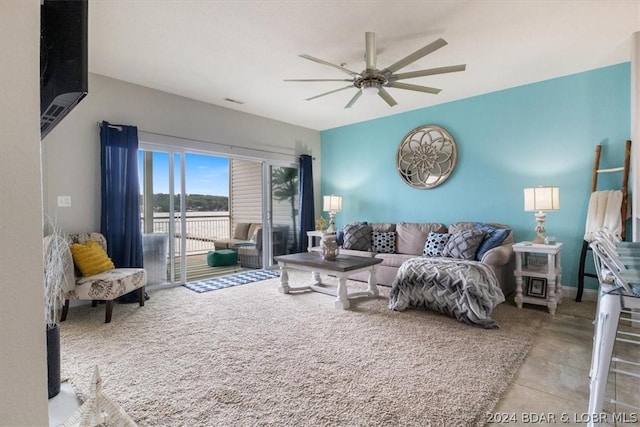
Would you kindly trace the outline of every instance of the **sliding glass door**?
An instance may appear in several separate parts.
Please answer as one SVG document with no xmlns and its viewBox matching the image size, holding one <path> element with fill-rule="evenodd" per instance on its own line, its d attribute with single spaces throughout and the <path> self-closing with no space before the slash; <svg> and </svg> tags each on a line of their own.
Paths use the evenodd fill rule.
<svg viewBox="0 0 640 427">
<path fill-rule="evenodd" d="M 183 153 L 177 153 L 170 150 L 163 151 L 155 147 L 145 147 L 141 146 L 139 153 L 139 170 L 141 186 L 141 216 L 143 235 L 143 247 L 145 258 L 145 267 L 147 271 L 149 284 L 180 283 L 184 281 L 184 271 L 179 267 L 185 264 L 184 241 L 184 234 L 183 183 Z M 153 262 L 149 262 L 149 257 L 153 258 Z"/>
<path fill-rule="evenodd" d="M 204 152 L 193 152 L 183 148 L 141 143 L 139 152 L 143 241 L 145 248 L 145 263 L 151 283 L 179 284 L 248 269 L 270 268 L 275 265 L 274 256 L 298 252 L 298 170 L 296 165 L 252 159 L 229 158 Z M 209 265 L 207 255 L 210 251 L 222 249 L 221 241 L 240 236 L 241 244 L 230 244 L 228 248 L 237 252 L 238 264 L 223 266 Z M 251 235 L 235 236 L 234 232 L 241 224 L 251 224 Z M 216 240 L 221 246 L 216 248 Z M 156 259 L 149 264 L 148 259 Z"/>
<path fill-rule="evenodd" d="M 298 173 L 298 169 L 290 166 L 278 166 L 272 165 L 267 167 L 268 179 L 268 187 L 269 210 L 266 216 L 270 221 L 271 240 L 270 245 L 272 249 L 272 256 L 267 258 L 271 261 L 274 256 L 298 252 L 298 223 L 299 205 L 298 188 L 299 184 Z"/>
</svg>

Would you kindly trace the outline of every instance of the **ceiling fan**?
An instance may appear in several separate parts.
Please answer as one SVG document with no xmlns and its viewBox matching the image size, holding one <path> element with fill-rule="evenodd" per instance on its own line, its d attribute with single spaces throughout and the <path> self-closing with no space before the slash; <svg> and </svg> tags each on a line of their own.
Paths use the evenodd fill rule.
<svg viewBox="0 0 640 427">
<path fill-rule="evenodd" d="M 365 93 L 377 94 L 386 101 L 389 106 L 394 107 L 397 103 L 385 89 L 385 87 L 415 91 L 434 94 L 438 94 L 441 90 L 435 88 L 399 82 L 401 80 L 425 76 L 462 71 L 466 69 L 466 64 L 435 68 L 395 74 L 401 69 L 423 57 L 447 45 L 446 41 L 441 38 L 425 46 L 382 70 L 376 68 L 377 55 L 376 34 L 372 32 L 365 32 L 365 56 L 366 68 L 361 72 L 356 72 L 335 64 L 306 54 L 299 55 L 300 57 L 335 68 L 351 76 L 351 79 L 285 79 L 285 81 L 296 82 L 325 82 L 329 81 L 350 82 L 347 86 L 305 99 L 310 100 L 354 87 L 359 90 L 344 107 L 349 108 Z"/>
</svg>

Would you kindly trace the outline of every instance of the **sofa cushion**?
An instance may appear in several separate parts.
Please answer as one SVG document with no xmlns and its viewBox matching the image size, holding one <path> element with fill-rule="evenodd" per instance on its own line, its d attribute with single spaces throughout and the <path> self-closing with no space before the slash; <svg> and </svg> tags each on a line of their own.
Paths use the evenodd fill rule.
<svg viewBox="0 0 640 427">
<path fill-rule="evenodd" d="M 248 239 L 250 242 L 257 243 L 260 238 L 261 240 L 262 229 L 261 225 L 258 225 L 255 227 L 250 228 L 251 233 L 248 235 Z"/>
<path fill-rule="evenodd" d="M 392 231 L 386 232 L 376 231 L 372 231 L 372 244 L 371 251 L 378 253 L 396 253 L 396 232 Z"/>
<path fill-rule="evenodd" d="M 376 258 L 382 259 L 384 261 L 378 266 L 384 266 L 398 268 L 406 261 L 416 257 L 415 255 L 403 254 L 389 254 L 381 253 L 375 255 L 375 259 Z"/>
<path fill-rule="evenodd" d="M 404 254 L 413 254 L 417 256 L 421 255 L 423 252 L 427 237 L 429 232 L 443 233 L 447 233 L 447 228 L 444 224 L 438 223 L 407 223 L 401 222 L 396 225 L 397 241 L 396 252 Z"/>
<path fill-rule="evenodd" d="M 475 259 L 477 250 L 485 235 L 485 231 L 473 229 L 474 230 L 464 230 L 452 234 L 444 248 L 443 253 L 444 256 L 467 260 L 471 260 Z"/>
<path fill-rule="evenodd" d="M 451 236 L 450 234 L 445 233 L 443 234 L 439 233 L 429 232 L 424 248 L 423 253 L 424 256 L 433 257 L 439 257 L 443 256 L 443 252 L 445 247 Z"/>
<path fill-rule="evenodd" d="M 339 251 L 339 255 L 342 255 L 357 256 L 370 258 L 377 257 L 379 254 L 369 251 L 355 250 L 340 248 Z"/>
<path fill-rule="evenodd" d="M 510 233 L 512 229 L 504 228 L 496 228 L 488 224 L 480 223 L 476 223 L 474 227 L 477 229 L 485 231 L 486 235 L 484 239 L 481 243 L 476 253 L 476 259 L 481 260 L 485 253 L 490 250 L 501 245 Z"/>
<path fill-rule="evenodd" d="M 233 233 L 232 237 L 233 239 L 246 240 L 248 239 L 248 234 L 249 228 L 251 224 L 249 223 L 236 223 Z"/>
<path fill-rule="evenodd" d="M 83 276 L 92 276 L 115 268 L 114 264 L 102 247 L 96 240 L 90 240 L 85 243 L 73 243 L 70 247 L 74 263 Z"/>
<path fill-rule="evenodd" d="M 372 231 L 383 232 L 395 232 L 396 230 L 396 224 L 394 223 L 372 223 L 368 225 L 370 225 L 372 229 Z"/>
<path fill-rule="evenodd" d="M 250 225 L 247 232 L 246 240 L 256 241 L 255 235 L 260 231 L 262 227 L 262 223 L 250 223 Z"/>
<path fill-rule="evenodd" d="M 370 226 L 366 224 L 354 223 L 344 226 L 344 235 L 343 246 L 345 249 L 369 251 L 371 250 L 372 231 Z"/>
</svg>

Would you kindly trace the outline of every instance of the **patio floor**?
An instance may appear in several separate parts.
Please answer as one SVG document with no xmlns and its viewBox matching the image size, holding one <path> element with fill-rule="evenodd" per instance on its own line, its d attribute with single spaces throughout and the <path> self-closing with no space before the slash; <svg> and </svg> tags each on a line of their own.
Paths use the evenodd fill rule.
<svg viewBox="0 0 640 427">
<path fill-rule="evenodd" d="M 207 256 L 206 252 L 201 254 L 194 254 L 186 256 L 187 275 L 186 280 L 187 282 L 225 275 L 241 271 L 248 270 L 237 264 L 228 266 L 210 267 L 207 263 Z M 180 278 L 181 270 L 180 258 L 176 257 L 175 265 L 176 271 L 176 277 Z"/>
</svg>

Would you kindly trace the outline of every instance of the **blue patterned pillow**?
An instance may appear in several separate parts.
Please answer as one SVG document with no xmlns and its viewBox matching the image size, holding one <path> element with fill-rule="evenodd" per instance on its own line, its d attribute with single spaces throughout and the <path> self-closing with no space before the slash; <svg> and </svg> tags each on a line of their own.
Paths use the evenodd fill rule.
<svg viewBox="0 0 640 427">
<path fill-rule="evenodd" d="M 396 232 L 386 232 L 372 231 L 372 252 L 381 253 L 396 253 Z"/>
<path fill-rule="evenodd" d="M 443 251 L 451 235 L 449 234 L 442 234 L 431 232 L 429 232 L 424 248 L 423 252 L 423 256 L 434 257 L 438 257 L 443 256 Z"/>
<path fill-rule="evenodd" d="M 511 229 L 506 229 L 496 228 L 491 226 L 487 224 L 479 223 L 474 224 L 474 229 L 478 229 L 486 232 L 486 236 L 478 248 L 476 254 L 476 260 L 482 260 L 482 258 L 486 252 L 496 247 L 500 246 L 507 237 L 511 231 Z"/>
</svg>

